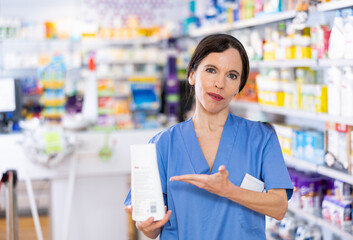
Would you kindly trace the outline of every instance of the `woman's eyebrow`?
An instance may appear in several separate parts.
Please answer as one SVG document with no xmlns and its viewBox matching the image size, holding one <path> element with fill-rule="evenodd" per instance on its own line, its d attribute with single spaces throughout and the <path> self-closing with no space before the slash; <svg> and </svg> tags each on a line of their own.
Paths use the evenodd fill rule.
<svg viewBox="0 0 353 240">
<path fill-rule="evenodd" d="M 218 69 L 217 68 L 216 66 L 211 64 L 208 64 L 203 67 L 210 67 Z"/>
<path fill-rule="evenodd" d="M 237 74 L 237 75 L 241 75 L 240 74 L 238 71 L 234 70 L 230 70 L 229 72 L 232 72 L 233 74 L 233 72 Z"/>
</svg>

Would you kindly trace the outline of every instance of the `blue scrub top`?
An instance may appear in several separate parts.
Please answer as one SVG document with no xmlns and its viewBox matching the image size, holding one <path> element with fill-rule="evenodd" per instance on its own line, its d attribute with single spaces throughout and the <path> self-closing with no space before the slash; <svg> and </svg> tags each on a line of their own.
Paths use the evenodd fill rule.
<svg viewBox="0 0 353 240">
<path fill-rule="evenodd" d="M 151 139 L 150 143 L 156 143 L 159 170 L 165 203 L 172 212 L 171 218 L 162 229 L 160 236 L 160 240 L 181 239 L 194 239 L 198 240 L 205 239 L 213 240 L 226 239 L 266 239 L 265 232 L 265 216 L 228 199 L 214 194 L 187 183 L 176 181 L 169 181 L 169 177 L 187 174 L 212 174 L 218 172 L 219 166 L 224 165 L 229 172 L 229 180 L 238 187 L 246 173 L 264 181 L 266 190 L 277 188 L 287 190 L 287 196 L 289 200 L 294 190 L 283 158 L 282 153 L 276 134 L 272 128 L 265 124 L 244 119 L 229 113 L 222 134 L 215 161 L 211 171 L 199 145 L 193 124 L 191 119 L 173 126 L 159 133 Z M 129 192 L 124 205 L 131 205 L 131 197 Z"/>
</svg>

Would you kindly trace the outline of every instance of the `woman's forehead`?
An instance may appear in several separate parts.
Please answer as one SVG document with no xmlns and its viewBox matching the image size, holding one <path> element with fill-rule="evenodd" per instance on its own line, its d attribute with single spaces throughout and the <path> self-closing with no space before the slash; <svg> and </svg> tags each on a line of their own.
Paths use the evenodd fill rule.
<svg viewBox="0 0 353 240">
<path fill-rule="evenodd" d="M 200 64 L 201 66 L 212 65 L 218 68 L 222 68 L 230 70 L 235 70 L 239 72 L 240 74 L 242 67 L 242 63 L 239 51 L 233 48 L 229 48 L 223 52 L 213 52 L 209 54 L 202 60 Z"/>
</svg>

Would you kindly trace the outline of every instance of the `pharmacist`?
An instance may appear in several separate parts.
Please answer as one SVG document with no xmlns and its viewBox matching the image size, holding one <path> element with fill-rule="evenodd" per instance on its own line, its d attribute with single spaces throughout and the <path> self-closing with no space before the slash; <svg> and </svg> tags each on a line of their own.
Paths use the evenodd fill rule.
<svg viewBox="0 0 353 240">
<path fill-rule="evenodd" d="M 142 231 L 147 237 L 156 238 L 159 234 L 161 240 L 180 239 L 208 239 L 212 240 L 227 239 L 265 239 L 265 215 L 278 219 L 282 219 L 286 213 L 288 202 L 292 194 L 292 185 L 286 168 L 277 136 L 273 128 L 266 124 L 247 120 L 231 114 L 229 110 L 229 102 L 244 88 L 249 72 L 249 62 L 245 49 L 239 41 L 230 35 L 222 34 L 216 34 L 205 37 L 198 45 L 190 61 L 188 68 L 188 82 L 195 88 L 196 109 L 192 118 L 169 128 L 153 137 L 149 143 L 156 143 L 158 164 L 165 203 L 168 210 L 162 220 L 156 222 L 152 217 L 136 224 L 138 229 Z M 126 211 L 131 213 L 131 197 L 130 192 L 125 201 L 127 206 Z"/>
</svg>

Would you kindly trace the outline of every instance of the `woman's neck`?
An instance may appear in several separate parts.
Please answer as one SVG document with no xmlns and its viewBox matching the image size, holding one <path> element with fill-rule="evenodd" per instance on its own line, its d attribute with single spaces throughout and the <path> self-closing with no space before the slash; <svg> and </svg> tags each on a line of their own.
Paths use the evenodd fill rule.
<svg viewBox="0 0 353 240">
<path fill-rule="evenodd" d="M 192 119 L 194 126 L 195 129 L 213 131 L 214 131 L 218 130 L 220 126 L 221 127 L 223 128 L 228 117 L 229 113 L 229 109 L 227 108 L 217 113 L 210 113 L 206 111 L 203 109 L 196 107 L 196 109 Z"/>
</svg>

